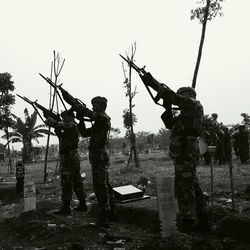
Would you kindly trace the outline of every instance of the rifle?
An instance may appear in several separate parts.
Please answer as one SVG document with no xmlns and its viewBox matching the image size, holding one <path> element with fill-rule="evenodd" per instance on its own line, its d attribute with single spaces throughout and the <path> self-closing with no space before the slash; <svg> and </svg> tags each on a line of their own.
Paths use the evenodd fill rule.
<svg viewBox="0 0 250 250">
<path fill-rule="evenodd" d="M 92 121 L 94 117 L 93 116 L 93 112 L 87 108 L 86 104 L 81 101 L 80 99 L 76 98 L 75 98 L 67 91 L 62 87 L 62 84 L 58 85 L 56 85 L 50 78 L 43 76 L 40 72 L 39 75 L 53 87 L 57 93 L 59 97 L 65 108 L 66 109 L 65 105 L 64 105 L 63 99 L 72 107 L 71 108 L 72 111 L 76 111 L 77 113 L 87 117 L 91 119 L 84 119 L 84 121 Z M 63 97 L 63 98 L 61 97 L 57 89 L 59 89 Z"/>
<path fill-rule="evenodd" d="M 51 117 L 52 118 L 57 121 L 61 121 L 60 115 L 57 113 L 53 111 L 46 108 L 37 102 L 37 99 L 36 101 L 32 101 L 26 97 L 24 96 L 20 96 L 19 94 L 15 94 L 19 97 L 31 105 L 32 105 L 35 110 L 38 114 L 42 121 L 45 122 L 41 115 L 40 114 L 38 110 L 38 109 L 42 111 L 45 118 Z"/>
<path fill-rule="evenodd" d="M 138 73 L 144 84 L 147 90 L 154 102 L 158 105 L 163 106 L 162 104 L 158 103 L 161 98 L 158 94 L 154 97 L 149 87 L 150 87 L 157 92 L 158 92 L 159 88 L 164 87 L 168 88 L 165 84 L 161 83 L 158 82 L 150 73 L 145 70 L 145 66 L 141 68 L 140 68 L 132 61 L 127 59 L 120 54 L 119 54 L 122 58 L 124 60 L 128 63 L 128 65 L 132 67 Z M 179 110 L 179 108 L 174 107 L 171 109 L 178 110 Z"/>
</svg>

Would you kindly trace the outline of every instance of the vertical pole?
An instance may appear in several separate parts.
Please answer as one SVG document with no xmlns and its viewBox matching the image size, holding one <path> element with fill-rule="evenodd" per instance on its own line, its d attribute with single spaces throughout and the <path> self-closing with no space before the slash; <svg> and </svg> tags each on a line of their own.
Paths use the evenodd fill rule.
<svg viewBox="0 0 250 250">
<path fill-rule="evenodd" d="M 235 204 L 234 195 L 234 191 L 233 176 L 233 169 L 231 156 L 228 161 L 229 165 L 230 181 L 231 190 L 232 206 L 232 210 L 235 211 Z"/>
<path fill-rule="evenodd" d="M 211 154 L 211 169 L 210 167 L 211 174 L 211 178 L 210 176 L 211 184 L 210 182 L 211 186 L 211 224 L 213 224 L 214 218 L 213 210 L 214 206 L 214 176 L 213 167 L 214 153 L 216 149 L 216 146 L 208 146 L 208 152 L 212 153 Z"/>
</svg>

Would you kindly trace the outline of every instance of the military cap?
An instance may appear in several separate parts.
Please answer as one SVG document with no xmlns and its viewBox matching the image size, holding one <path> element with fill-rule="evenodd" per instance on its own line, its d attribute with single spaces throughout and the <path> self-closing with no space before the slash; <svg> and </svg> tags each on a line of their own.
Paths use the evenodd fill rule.
<svg viewBox="0 0 250 250">
<path fill-rule="evenodd" d="M 92 105 L 94 103 L 101 103 L 106 105 L 107 103 L 107 99 L 105 97 L 97 96 L 95 97 L 91 100 Z"/>
<path fill-rule="evenodd" d="M 196 92 L 194 88 L 188 86 L 186 87 L 182 87 L 178 89 L 176 93 L 179 94 L 181 94 L 185 92 L 191 92 L 195 98 L 196 96 Z"/>
<path fill-rule="evenodd" d="M 62 112 L 61 111 L 61 115 L 62 117 L 67 116 L 74 118 L 74 112 L 71 110 L 66 110 Z"/>
</svg>

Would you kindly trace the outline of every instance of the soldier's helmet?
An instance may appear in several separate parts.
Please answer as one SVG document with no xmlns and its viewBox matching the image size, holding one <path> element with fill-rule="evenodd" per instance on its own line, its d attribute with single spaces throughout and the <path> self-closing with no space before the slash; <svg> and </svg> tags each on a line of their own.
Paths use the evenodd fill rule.
<svg viewBox="0 0 250 250">
<path fill-rule="evenodd" d="M 196 92 L 194 88 L 188 86 L 186 87 L 182 87 L 178 89 L 176 93 L 178 94 L 182 94 L 188 92 L 192 94 L 195 99 L 196 97 Z"/>
<path fill-rule="evenodd" d="M 62 112 L 61 113 L 61 117 L 63 117 L 67 116 L 72 118 L 76 117 L 74 116 L 74 112 L 71 110 L 66 110 Z"/>
</svg>

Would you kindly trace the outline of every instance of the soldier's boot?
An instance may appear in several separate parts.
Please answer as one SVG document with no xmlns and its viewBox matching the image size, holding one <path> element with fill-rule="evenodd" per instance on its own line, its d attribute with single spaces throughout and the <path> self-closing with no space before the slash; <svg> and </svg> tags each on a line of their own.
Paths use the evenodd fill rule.
<svg viewBox="0 0 250 250">
<path fill-rule="evenodd" d="M 54 211 L 54 214 L 65 215 L 70 215 L 71 213 L 70 201 L 69 200 L 65 200 L 64 202 L 63 200 L 63 203 L 62 207 L 58 210 Z"/>
<path fill-rule="evenodd" d="M 118 221 L 118 216 L 116 212 L 115 205 L 114 203 L 110 205 L 109 218 L 110 221 L 113 222 Z"/>
<path fill-rule="evenodd" d="M 194 226 L 194 231 L 198 233 L 204 233 L 211 232 L 212 229 L 211 224 L 209 220 L 209 216 L 207 211 L 202 211 L 204 212 L 197 213 L 197 222 Z"/>
<path fill-rule="evenodd" d="M 179 220 L 177 224 L 178 231 L 180 231 L 180 232 L 189 234 L 193 232 L 194 227 L 194 223 L 195 223 L 194 219 L 188 218 L 183 218 Z"/>
<path fill-rule="evenodd" d="M 109 218 L 108 219 L 109 215 L 109 211 L 107 210 L 101 210 L 100 212 L 99 219 L 96 224 L 97 226 L 101 227 L 108 228 L 110 227 Z"/>
<path fill-rule="evenodd" d="M 85 199 L 81 199 L 80 201 L 79 199 L 79 203 L 78 206 L 74 207 L 74 210 L 77 211 L 86 212 L 88 209 Z"/>
</svg>

